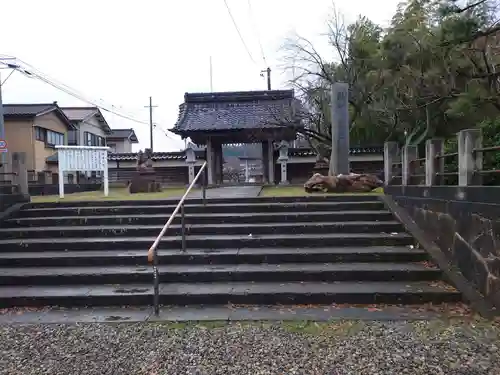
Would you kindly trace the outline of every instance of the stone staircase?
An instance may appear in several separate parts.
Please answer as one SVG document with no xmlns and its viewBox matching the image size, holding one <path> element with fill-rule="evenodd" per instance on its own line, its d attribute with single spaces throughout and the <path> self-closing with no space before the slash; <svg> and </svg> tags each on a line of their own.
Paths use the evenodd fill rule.
<svg viewBox="0 0 500 375">
<path fill-rule="evenodd" d="M 285 304 L 409 304 L 455 302 L 461 300 L 461 294 L 442 281 L 442 271 L 428 265 L 426 252 L 412 247 L 414 242 L 376 196 L 357 196 L 211 199 L 205 207 L 199 199 L 190 199 L 186 205 L 187 251 L 181 252 L 181 225 L 178 216 L 159 246 L 160 280 L 160 300 L 163 305 Z M 147 264 L 147 252 L 178 201 L 137 201 L 121 202 L 101 201 L 28 204 L 14 216 L 0 224 L 0 308 L 19 306 L 144 306 L 153 304 L 153 268 Z"/>
</svg>

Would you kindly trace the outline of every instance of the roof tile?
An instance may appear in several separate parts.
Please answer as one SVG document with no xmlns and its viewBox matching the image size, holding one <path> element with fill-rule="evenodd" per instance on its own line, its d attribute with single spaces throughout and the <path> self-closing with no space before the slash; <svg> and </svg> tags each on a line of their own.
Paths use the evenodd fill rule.
<svg viewBox="0 0 500 375">
<path fill-rule="evenodd" d="M 52 109 L 57 107 L 57 105 L 53 103 L 40 103 L 36 104 L 3 104 L 4 117 L 14 117 L 18 116 L 23 117 L 33 117 L 47 110 Z"/>
<path fill-rule="evenodd" d="M 236 130 L 258 128 L 270 128 L 275 126 L 279 119 L 291 118 L 294 108 L 298 104 L 298 100 L 294 98 L 294 90 L 273 90 L 269 91 L 228 92 L 212 93 L 185 93 L 185 103 L 180 105 L 179 118 L 172 131 L 179 134 L 200 131 L 229 130 Z"/>
</svg>

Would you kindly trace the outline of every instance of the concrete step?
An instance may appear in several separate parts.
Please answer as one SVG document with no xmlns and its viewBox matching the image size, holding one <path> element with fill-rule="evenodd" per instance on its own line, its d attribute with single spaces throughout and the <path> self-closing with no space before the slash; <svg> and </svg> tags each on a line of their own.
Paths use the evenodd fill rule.
<svg viewBox="0 0 500 375">
<path fill-rule="evenodd" d="M 188 236 L 195 235 L 205 235 L 209 236 L 220 234 L 242 235 L 285 234 L 292 234 L 296 233 L 307 234 L 334 233 L 394 233 L 405 232 L 403 227 L 398 221 L 386 221 L 382 222 L 372 221 L 352 221 L 350 222 L 295 222 L 273 223 L 273 225 L 256 223 L 247 224 L 208 224 L 186 225 L 185 229 Z M 46 238 L 89 237 L 107 236 L 114 237 L 145 237 L 159 235 L 164 225 L 121 225 L 116 226 L 64 226 L 13 228 L 0 228 L 0 239 L 16 239 L 21 240 L 25 239 Z M 177 224 L 171 226 L 168 230 L 168 236 L 181 235 L 182 231 L 181 225 Z"/>
<path fill-rule="evenodd" d="M 423 250 L 406 247 L 382 247 L 373 247 L 281 248 L 256 248 L 200 249 L 188 249 L 184 252 L 177 250 L 159 251 L 159 263 L 171 265 L 184 264 L 197 264 L 201 265 L 220 264 L 252 264 L 271 263 L 276 264 L 309 262 L 315 263 L 354 262 L 418 262 L 426 260 L 429 255 Z M 107 250 L 24 252 L 0 252 L 0 267 L 13 267 L 80 266 L 146 265 L 146 250 Z"/>
<path fill-rule="evenodd" d="M 249 213 L 272 212 L 315 212 L 320 211 L 373 210 L 385 210 L 384 204 L 378 200 L 372 201 L 306 202 L 280 203 L 256 203 L 252 204 L 244 203 L 227 203 L 200 205 L 186 204 L 185 212 L 188 214 L 207 213 Z M 133 205 L 128 202 L 124 206 L 123 201 L 120 205 L 112 206 L 91 206 L 89 201 L 86 206 L 78 207 L 72 206 L 68 207 L 64 206 L 49 208 L 31 208 L 23 209 L 17 213 L 17 217 L 49 217 L 72 216 L 116 215 L 140 215 L 159 214 L 168 215 L 172 213 L 175 208 L 176 204 L 158 205 Z"/>
<path fill-rule="evenodd" d="M 159 265 L 160 281 L 164 283 L 181 282 L 232 282 L 247 281 L 270 282 L 311 281 L 318 282 L 343 281 L 411 281 L 438 280 L 442 274 L 438 268 L 432 268 L 420 263 L 382 263 L 308 263 L 268 264 L 204 265 Z M 88 285 L 118 283 L 122 284 L 133 283 L 147 283 L 153 281 L 153 267 L 141 266 L 113 266 L 111 267 L 56 267 L 0 268 L 0 285 Z"/>
<path fill-rule="evenodd" d="M 354 282 L 344 281 L 331 283 L 319 282 L 296 282 L 274 283 L 265 282 L 197 283 L 168 283 L 160 285 L 160 303 L 171 305 L 223 305 L 228 303 L 266 305 L 282 304 L 291 305 L 347 303 L 356 304 L 408 304 L 457 302 L 461 300 L 460 292 L 433 281 L 403 282 Z M 90 306 L 142 306 L 151 305 L 153 300 L 153 286 L 149 283 L 145 284 L 91 286 L 87 285 L 55 286 L 0 286 L 0 305 L 4 308 L 19 306 L 56 306 L 67 307 Z"/>
<path fill-rule="evenodd" d="M 376 211 L 349 211 L 291 212 L 237 213 L 209 213 L 185 214 L 185 220 L 186 224 L 203 224 L 246 223 L 250 224 L 257 223 L 305 222 L 340 221 L 344 222 L 360 220 L 367 221 L 387 221 L 394 220 L 393 214 L 389 211 L 384 210 Z M 46 217 L 42 220 L 45 227 L 51 226 L 98 225 L 138 224 L 143 225 L 164 225 L 171 215 L 165 214 L 150 214 L 148 215 L 111 215 L 77 216 Z M 37 217 L 23 217 L 7 220 L 0 224 L 0 227 L 6 228 L 23 227 L 36 227 L 40 225 L 40 219 Z M 174 224 L 179 224 L 181 219 L 180 215 L 175 215 Z"/>
<path fill-rule="evenodd" d="M 360 246 L 404 246 L 413 244 L 413 238 L 405 233 L 341 233 L 303 234 L 299 232 L 292 234 L 237 235 L 188 235 L 186 241 L 187 249 L 198 248 L 218 249 L 223 248 L 291 247 L 295 247 Z M 67 251 L 121 249 L 125 250 L 132 249 L 142 249 L 146 250 L 155 242 L 156 237 L 123 237 L 108 236 L 104 237 L 47 238 L 27 239 L 14 239 L 0 240 L 0 252 L 31 251 Z M 159 249 L 181 249 L 182 242 L 180 236 L 165 236 L 159 244 Z"/>
<path fill-rule="evenodd" d="M 305 196 L 268 197 L 209 198 L 206 202 L 211 205 L 223 203 L 230 204 L 236 203 L 243 204 L 266 203 L 322 202 L 342 202 L 347 201 L 356 202 L 375 201 L 379 200 L 378 194 L 342 194 L 332 195 L 312 194 Z M 102 207 L 109 206 L 119 206 L 124 201 L 103 200 L 93 201 L 63 201 L 57 202 L 44 202 L 27 204 L 26 208 L 43 208 L 66 207 L 85 207 L 89 205 Z M 179 202 L 180 198 L 172 198 L 160 200 L 127 200 L 127 205 L 139 206 L 146 205 L 167 205 L 171 204 L 175 205 Z M 203 204 L 202 198 L 188 196 L 187 200 L 191 204 Z"/>
</svg>

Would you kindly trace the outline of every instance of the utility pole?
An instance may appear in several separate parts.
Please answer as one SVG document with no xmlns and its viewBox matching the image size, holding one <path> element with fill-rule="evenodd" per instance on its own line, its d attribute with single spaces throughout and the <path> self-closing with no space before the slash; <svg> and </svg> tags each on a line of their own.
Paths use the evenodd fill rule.
<svg viewBox="0 0 500 375">
<path fill-rule="evenodd" d="M 152 103 L 152 98 L 150 95 L 149 100 L 149 106 L 145 106 L 145 108 L 149 108 L 150 120 L 150 145 L 151 153 L 153 150 L 153 132 L 154 128 L 153 119 L 153 108 L 155 108 L 158 106 L 153 106 Z"/>
<path fill-rule="evenodd" d="M 263 73 L 266 73 L 267 75 L 267 90 L 271 90 L 271 69 L 269 66 L 266 70 L 262 70 L 261 73 L 262 78 L 264 76 Z"/>
<path fill-rule="evenodd" d="M 213 92 L 213 73 L 212 60 L 212 56 L 210 56 L 209 64 L 210 72 L 209 70 L 210 82 L 210 92 Z"/>
</svg>

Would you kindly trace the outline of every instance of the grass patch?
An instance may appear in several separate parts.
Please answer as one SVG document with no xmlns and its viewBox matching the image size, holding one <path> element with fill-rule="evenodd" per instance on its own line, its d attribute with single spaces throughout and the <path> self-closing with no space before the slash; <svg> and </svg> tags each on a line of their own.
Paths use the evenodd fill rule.
<svg viewBox="0 0 500 375">
<path fill-rule="evenodd" d="M 383 194 L 383 188 L 379 188 L 371 192 L 367 193 L 317 193 L 309 194 L 311 193 L 306 193 L 303 186 L 266 186 L 261 190 L 260 196 L 269 197 L 276 197 L 299 196 L 320 196 L 343 195 L 378 195 Z"/>
<path fill-rule="evenodd" d="M 285 321 L 281 322 L 281 327 L 285 330 L 294 333 L 298 333 L 312 335 L 323 335 L 348 336 L 352 336 L 359 332 L 365 327 L 365 323 L 363 321 L 349 320 L 325 322 L 303 321 Z"/>
<path fill-rule="evenodd" d="M 31 202 L 37 203 L 38 202 L 58 202 L 81 201 L 101 201 L 108 200 L 112 201 L 115 200 L 119 201 L 126 200 L 159 200 L 182 196 L 185 192 L 187 188 L 165 188 L 162 192 L 154 193 L 144 193 L 130 194 L 127 188 L 110 188 L 108 197 L 105 197 L 103 191 L 94 191 L 69 194 L 65 194 L 64 198 L 60 199 L 58 195 L 35 196 L 31 197 Z"/>
<path fill-rule="evenodd" d="M 346 337 L 354 335 L 363 330 L 366 325 L 364 321 L 349 320 L 325 322 L 303 321 L 264 321 L 198 321 L 176 322 L 154 322 L 153 324 L 164 329 L 171 330 L 208 329 L 215 329 L 231 327 L 235 327 L 243 329 L 248 328 L 255 328 L 270 329 L 273 327 L 278 327 L 286 331 L 291 333 L 313 335 L 329 335 L 333 336 Z"/>
</svg>

